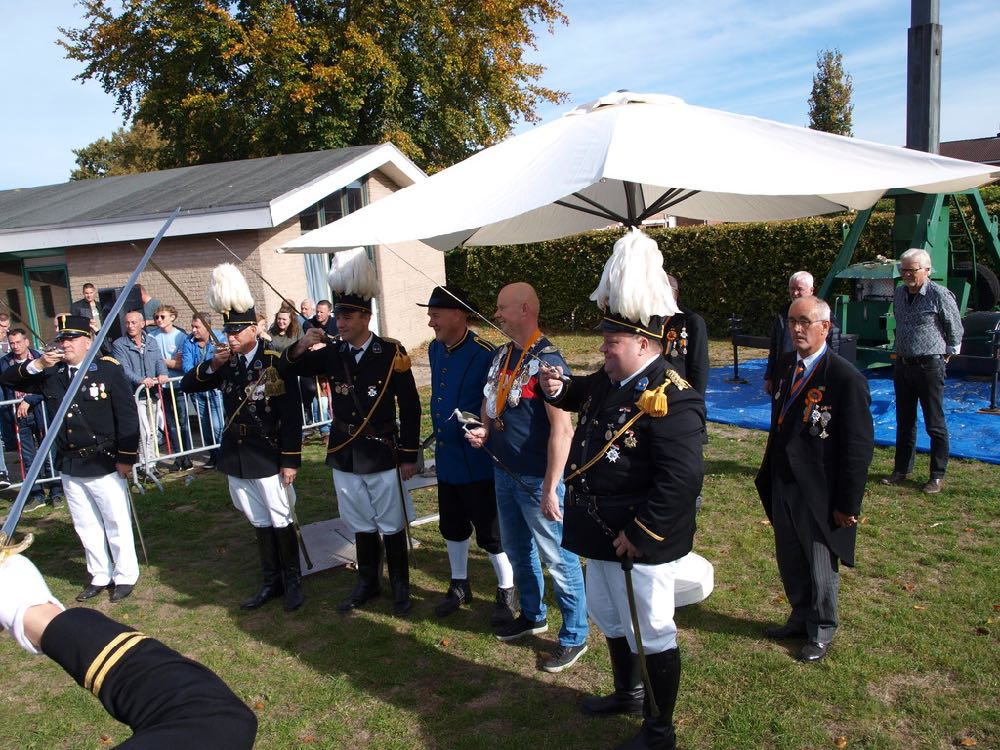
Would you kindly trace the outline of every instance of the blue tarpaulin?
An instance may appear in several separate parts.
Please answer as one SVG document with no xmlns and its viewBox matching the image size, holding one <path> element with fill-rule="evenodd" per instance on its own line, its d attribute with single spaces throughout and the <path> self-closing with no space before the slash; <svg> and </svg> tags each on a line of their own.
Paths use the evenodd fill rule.
<svg viewBox="0 0 1000 750">
<path fill-rule="evenodd" d="M 946 382 L 944 407 L 948 426 L 951 456 L 974 459 L 1000 465 L 1000 415 L 981 414 L 977 411 L 989 405 L 990 383 L 951 376 Z M 740 376 L 748 380 L 747 385 L 727 382 L 733 375 L 732 367 L 713 368 L 710 373 L 706 397 L 709 421 L 767 431 L 770 419 L 770 398 L 763 390 L 763 375 L 766 359 L 740 362 Z M 894 447 L 896 436 L 894 394 L 890 368 L 868 371 L 876 444 Z M 929 439 L 924 430 L 923 418 L 918 408 L 917 451 L 928 452 Z"/>
</svg>

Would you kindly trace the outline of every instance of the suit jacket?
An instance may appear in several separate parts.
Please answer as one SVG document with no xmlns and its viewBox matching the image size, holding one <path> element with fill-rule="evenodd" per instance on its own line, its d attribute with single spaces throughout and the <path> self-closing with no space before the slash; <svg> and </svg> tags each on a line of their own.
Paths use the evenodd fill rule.
<svg viewBox="0 0 1000 750">
<path fill-rule="evenodd" d="M 360 361 L 356 362 L 347 342 L 332 343 L 316 351 L 308 351 L 296 360 L 291 359 L 291 347 L 281 354 L 290 371 L 302 376 L 323 376 L 329 380 L 333 420 L 328 442 L 327 465 L 345 472 L 367 474 L 393 469 L 401 463 L 415 463 L 418 455 L 421 407 L 408 355 L 401 344 L 374 335 Z M 361 434 L 358 430 L 370 413 L 371 417 Z M 396 429 L 397 408 L 399 421 L 398 434 Z"/>
<path fill-rule="evenodd" d="M 283 468 L 297 468 L 301 465 L 302 413 L 297 378 L 286 375 L 280 353 L 265 348 L 263 341 L 259 341 L 248 367 L 239 366 L 236 354 L 216 372 L 208 373 L 211 360 L 203 361 L 184 375 L 181 382 L 182 391 L 191 393 L 221 389 L 226 418 L 217 465 L 221 473 L 240 478 L 261 478 L 275 475 Z M 268 396 L 265 391 L 266 373 L 269 368 L 274 368 L 285 387 L 285 394 Z"/>
<path fill-rule="evenodd" d="M 609 429 L 613 434 L 639 410 L 635 403 L 642 391 L 665 382 L 667 369 L 673 369 L 661 356 L 624 388 L 614 388 L 603 369 L 586 376 L 574 376 L 553 403 L 561 409 L 580 412 L 566 468 L 567 476 L 600 452 L 604 455 L 585 472 L 568 482 L 568 498 L 564 512 L 563 547 L 587 558 L 617 561 L 610 534 L 595 520 L 589 508 L 576 502 L 592 497 L 598 514 L 613 535 L 622 530 L 643 555 L 637 562 L 653 564 L 677 560 L 692 550 L 695 527 L 695 503 L 703 482 L 702 437 L 705 422 L 703 398 L 691 387 L 680 389 L 672 385 L 667 387 L 668 413 L 662 417 L 642 416 L 605 452 Z"/>
<path fill-rule="evenodd" d="M 708 340 L 707 326 L 701 315 L 680 305 L 680 312 L 668 319 L 664 327 L 664 355 L 670 363 L 692 387 L 704 396 L 707 386 L 709 371 Z"/>
<path fill-rule="evenodd" d="M 102 476 L 114 472 L 116 463 L 134 464 L 138 456 L 139 422 L 132 389 L 117 361 L 109 357 L 94 359 L 61 425 L 55 442 L 57 470 L 76 477 Z M 28 362 L 6 370 L 0 376 L 0 384 L 27 392 L 39 393 L 44 397 L 48 413 L 54 416 L 66 394 L 70 380 L 67 363 L 63 363 L 47 368 L 36 374 L 27 371 Z"/>
<path fill-rule="evenodd" d="M 31 406 L 27 416 L 17 422 L 22 425 L 35 423 L 35 407 L 43 401 L 43 397 L 38 393 L 26 394 L 23 400 Z M 0 419 L 13 426 L 17 406 L 4 406 L 0 412 Z M 4 372 L 15 365 L 13 352 L 9 352 L 0 358 L 0 373 Z M 2 389 L 3 400 L 12 400 L 17 397 L 16 388 L 5 386 Z M 29 348 L 29 360 L 37 359 L 42 355 L 38 350 Z"/>
<path fill-rule="evenodd" d="M 71 314 L 84 317 L 91 320 L 93 317 L 91 306 L 85 299 L 81 298 L 82 299 L 72 302 L 70 310 Z M 99 310 L 101 309 L 100 301 L 95 299 L 95 302 Z"/>
<path fill-rule="evenodd" d="M 854 566 L 857 526 L 838 528 L 833 520 L 833 510 L 856 516 L 860 514 L 874 443 L 868 380 L 848 361 L 828 349 L 815 366 L 812 376 L 790 405 L 780 426 L 777 421 L 786 399 L 797 356 L 793 351 L 780 358 L 776 370 L 780 376 L 773 394 L 770 433 L 762 463 L 755 483 L 768 519 L 772 517 L 772 479 L 774 471 L 798 485 L 803 500 L 807 502 L 828 546 L 847 565 Z M 826 424 L 814 420 L 813 414 L 828 415 Z"/>
</svg>

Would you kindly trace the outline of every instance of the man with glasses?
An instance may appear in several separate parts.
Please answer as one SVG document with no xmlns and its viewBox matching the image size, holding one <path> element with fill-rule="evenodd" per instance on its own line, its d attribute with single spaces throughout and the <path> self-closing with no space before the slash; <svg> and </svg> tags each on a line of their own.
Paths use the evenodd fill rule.
<svg viewBox="0 0 1000 750">
<path fill-rule="evenodd" d="M 853 567 L 857 526 L 874 444 L 868 380 L 850 363 L 828 348 L 826 340 L 832 322 L 828 303 L 808 295 L 792 302 L 787 323 L 794 350 L 778 359 L 773 397 L 769 440 L 755 484 L 774 533 L 777 565 L 791 611 L 785 624 L 764 629 L 765 636 L 775 640 L 805 638 L 797 660 L 808 663 L 824 659 L 838 625 L 838 562 Z"/>
<path fill-rule="evenodd" d="M 959 353 L 964 330 L 955 297 L 950 290 L 930 280 L 931 262 L 929 254 L 921 248 L 911 248 L 900 256 L 899 269 L 903 282 L 894 292 L 895 338 L 895 362 L 893 374 L 897 429 L 894 469 L 891 474 L 881 480 L 884 485 L 896 485 L 904 481 L 913 469 L 916 440 L 916 409 L 919 402 L 923 412 L 926 431 L 930 438 L 930 478 L 923 486 L 923 493 L 932 494 L 941 493 L 949 455 L 949 440 L 943 405 L 945 366 L 951 356 Z"/>
</svg>

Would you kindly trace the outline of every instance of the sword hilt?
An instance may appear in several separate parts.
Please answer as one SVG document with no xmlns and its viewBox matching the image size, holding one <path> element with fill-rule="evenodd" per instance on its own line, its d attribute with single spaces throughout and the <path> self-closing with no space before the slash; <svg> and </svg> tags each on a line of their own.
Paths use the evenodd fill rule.
<svg viewBox="0 0 1000 750">
<path fill-rule="evenodd" d="M 0 564 L 8 558 L 25 550 L 33 543 L 34 539 L 33 534 L 29 533 L 18 543 L 7 544 L 8 541 L 6 535 L 0 531 Z"/>
</svg>

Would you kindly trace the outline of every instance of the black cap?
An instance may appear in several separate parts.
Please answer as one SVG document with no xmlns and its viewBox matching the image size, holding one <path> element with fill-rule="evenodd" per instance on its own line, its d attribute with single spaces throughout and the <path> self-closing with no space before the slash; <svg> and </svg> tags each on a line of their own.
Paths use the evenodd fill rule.
<svg viewBox="0 0 1000 750">
<path fill-rule="evenodd" d="M 250 325 L 255 325 L 257 321 L 255 309 L 252 305 L 249 309 L 243 312 L 237 312 L 232 310 L 222 313 L 223 319 L 223 331 L 226 333 L 238 333 Z"/>
<path fill-rule="evenodd" d="M 614 314 L 606 310 L 599 326 L 601 331 L 637 334 L 659 341 L 663 337 L 665 317 L 653 314 L 646 325 L 639 321 L 633 321 L 619 315 Z"/>
<path fill-rule="evenodd" d="M 93 334 L 90 325 L 90 319 L 82 316 L 63 314 L 56 317 L 56 340 L 70 339 L 85 336 L 89 337 Z"/>
<path fill-rule="evenodd" d="M 425 304 L 417 302 L 418 306 L 462 310 L 473 313 L 477 312 L 476 307 L 470 302 L 467 293 L 459 287 L 454 285 L 446 285 L 444 286 L 436 286 L 432 292 L 429 301 Z"/>
<path fill-rule="evenodd" d="M 338 294 L 335 299 L 333 314 L 344 314 L 361 311 L 371 313 L 372 309 L 371 299 L 365 299 L 358 295 L 350 294 Z"/>
</svg>

